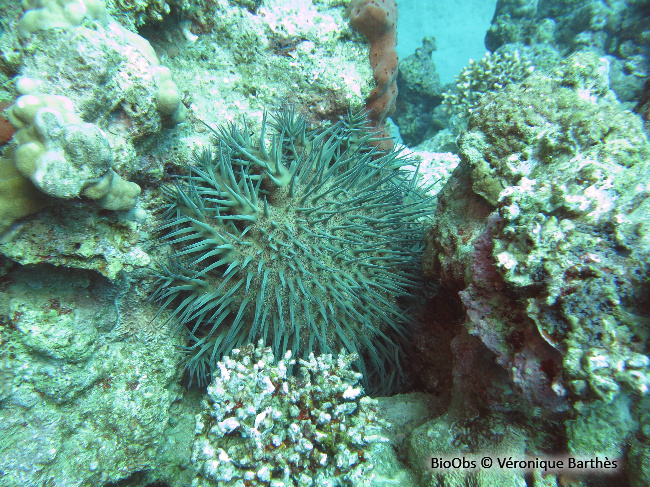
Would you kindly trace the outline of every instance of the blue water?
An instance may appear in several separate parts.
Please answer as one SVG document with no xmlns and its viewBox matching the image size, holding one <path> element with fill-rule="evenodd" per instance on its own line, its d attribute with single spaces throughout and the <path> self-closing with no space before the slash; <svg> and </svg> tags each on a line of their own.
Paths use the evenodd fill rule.
<svg viewBox="0 0 650 487">
<path fill-rule="evenodd" d="M 496 0 L 448 0 L 443 2 L 428 0 L 398 0 L 399 13 L 398 24 L 398 43 L 397 50 L 401 59 L 413 53 L 421 45 L 422 37 L 434 35 L 438 49 L 432 56 L 440 77 L 441 83 L 445 84 L 452 81 L 462 68 L 468 63 L 469 59 L 479 59 L 487 52 L 484 43 L 485 33 L 488 29 L 496 7 Z"/>
</svg>

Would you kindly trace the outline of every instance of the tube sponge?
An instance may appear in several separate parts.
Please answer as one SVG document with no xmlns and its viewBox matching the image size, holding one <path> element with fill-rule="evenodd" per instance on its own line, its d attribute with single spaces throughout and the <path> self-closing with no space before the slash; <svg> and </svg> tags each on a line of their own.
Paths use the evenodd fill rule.
<svg viewBox="0 0 650 487">
<path fill-rule="evenodd" d="M 398 9 L 395 0 L 352 0 L 348 7 L 348 15 L 352 26 L 366 36 L 370 45 L 369 58 L 376 86 L 371 92 L 366 101 L 366 108 L 369 113 L 369 118 L 382 136 L 387 136 L 385 129 L 386 119 L 391 116 L 395 109 L 397 94 L 397 86 L 396 81 L 399 62 L 396 50 Z M 393 140 L 384 140 L 378 144 L 380 148 L 386 150 L 392 148 Z"/>
</svg>

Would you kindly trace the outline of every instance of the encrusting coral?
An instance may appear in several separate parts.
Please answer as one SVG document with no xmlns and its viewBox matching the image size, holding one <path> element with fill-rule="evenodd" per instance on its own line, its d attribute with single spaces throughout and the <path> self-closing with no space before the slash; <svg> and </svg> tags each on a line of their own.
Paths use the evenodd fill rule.
<svg viewBox="0 0 650 487">
<path fill-rule="evenodd" d="M 364 116 L 355 115 L 326 129 L 309 130 L 304 119 L 287 110 L 276 116 L 271 124 L 264 119 L 258 144 L 252 140 L 246 123 L 241 129 L 234 125 L 217 131 L 219 142 L 217 155 L 206 150 L 197 157 L 196 164 L 167 191 L 168 202 L 161 231 L 161 243 L 172 245 L 172 253 L 162 272 L 154 299 L 173 312 L 171 318 L 179 328 L 186 328 L 189 338 L 189 372 L 203 382 L 221 357 L 234 348 L 263 339 L 278 357 L 290 349 L 298 356 L 344 351 L 358 354 L 357 365 L 367 383 L 376 375 L 381 377 L 382 387 L 390 387 L 400 373 L 398 357 L 409 316 L 395 300 L 417 294 L 423 231 L 421 220 L 430 206 L 429 198 L 416 188 L 414 180 L 399 169 L 410 162 L 394 151 L 380 156 L 371 144 L 373 134 Z M 267 135 L 268 124 L 276 130 Z"/>
<path fill-rule="evenodd" d="M 650 241 L 650 201 L 648 187 L 650 147 L 639 117 L 628 111 L 610 88 L 610 59 L 585 51 L 571 55 L 550 70 L 540 70 L 522 81 L 511 83 L 500 91 L 484 94 L 472 110 L 467 129 L 459 138 L 460 163 L 440 193 L 432 229 L 427 233 L 424 272 L 440 282 L 439 303 L 459 296 L 457 322 L 462 324 L 449 344 L 453 362 L 453 383 L 449 413 L 413 435 L 413 451 L 463 454 L 456 441 L 442 441 L 451 429 L 449 419 L 471 421 L 475 417 L 495 426 L 497 418 L 507 418 L 508 429 L 527 424 L 526 442 L 509 443 L 508 456 L 541 451 L 564 451 L 573 456 L 598 454 L 626 462 L 626 472 L 610 485 L 649 486 L 647 416 L 650 386 L 650 358 L 648 354 L 648 297 Z M 442 482 L 470 485 L 470 472 L 459 479 L 451 472 L 442 474 Z M 526 484 L 523 479 L 477 482 L 481 486 Z M 561 476 L 550 473 L 540 485 L 559 485 Z M 435 311 L 445 316 L 444 305 Z M 542 420 L 551 427 L 538 428 Z"/>
</svg>

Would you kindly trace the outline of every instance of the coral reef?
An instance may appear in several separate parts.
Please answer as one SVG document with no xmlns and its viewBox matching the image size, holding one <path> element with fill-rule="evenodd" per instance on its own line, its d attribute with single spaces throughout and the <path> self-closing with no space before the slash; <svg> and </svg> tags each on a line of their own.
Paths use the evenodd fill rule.
<svg viewBox="0 0 650 487">
<path fill-rule="evenodd" d="M 148 41 L 116 24 L 128 17 L 129 5 L 125 2 L 115 18 L 94 14 L 89 10 L 76 22 L 54 29 L 23 29 L 27 36 L 21 40 L 18 34 L 18 18 L 28 15 L 16 9 L 4 9 L 14 17 L 3 18 L 1 72 L 15 79 L 3 84 L 3 98 L 15 99 L 17 95 L 64 96 L 70 99 L 78 118 L 99 128 L 112 148 L 111 173 L 142 188 L 135 211 L 113 218 L 88 205 L 88 217 L 74 200 L 53 200 L 58 207 L 36 218 L 23 219 L 9 238 L 26 239 L 3 248 L 20 262 L 54 262 L 58 265 L 94 268 L 114 279 L 122 266 L 119 261 L 125 256 L 128 268 L 134 253 L 142 253 L 141 248 L 131 249 L 126 243 L 145 240 L 153 219 L 149 209 L 161 204 L 155 188 L 170 168 L 189 158 L 196 143 L 209 143 L 210 133 L 192 116 L 193 125 L 178 125 L 172 133 L 164 128 L 174 124 L 173 105 L 184 111 L 181 95 L 201 119 L 216 124 L 258 111 L 288 97 L 307 111 L 313 120 L 336 119 L 352 105 L 359 106 L 364 102 L 360 92 L 369 90 L 370 68 L 356 69 L 355 61 L 363 50 L 363 44 L 344 41 L 350 34 L 343 7 L 302 1 L 293 4 L 266 2 L 257 16 L 225 1 L 172 4 L 184 16 L 178 25 L 171 21 L 140 32 L 148 36 L 165 62 L 190 90 L 183 92 L 169 78 L 170 71 L 159 64 L 158 57 Z M 81 2 L 35 2 L 25 5 L 46 16 L 48 11 L 69 4 L 82 11 Z M 79 225 L 64 220 L 67 211 L 94 228 L 102 227 L 83 243 Z M 275 51 L 273 46 L 287 39 L 297 39 L 290 48 Z M 44 224 L 47 228 L 48 240 L 36 238 Z M 121 179 L 106 177 L 101 188 L 105 188 Z M 8 144 L 4 157 L 13 158 L 12 144 Z M 200 24 L 200 14 L 209 21 L 209 25 Z M 89 241 L 103 244 L 91 250 Z M 118 234 L 114 239 L 106 233 L 112 229 Z M 16 220 L 5 220 L 6 229 Z M 120 200 L 105 202 L 114 207 Z M 15 215 L 32 213 L 22 210 Z"/>
<path fill-rule="evenodd" d="M 448 414 L 444 414 L 440 417 L 427 422 L 413 431 L 408 447 L 410 460 L 413 466 L 431 464 L 431 457 L 462 458 L 469 458 L 476 452 L 489 452 L 490 456 L 505 455 L 514 457 L 523 456 L 526 450 L 526 434 L 520 428 L 509 425 L 505 419 L 497 420 L 490 418 L 477 418 L 467 420 Z M 419 475 L 420 485 L 429 487 L 458 486 L 495 487 L 520 487 L 528 484 L 520 471 L 502 471 L 498 469 L 449 469 L 445 471 L 438 471 L 425 468 L 415 468 Z"/>
<path fill-rule="evenodd" d="M 72 106 L 84 122 L 93 123 L 106 132 L 116 154 L 117 166 L 123 171 L 130 173 L 134 171 L 132 159 L 135 151 L 134 145 L 140 138 L 158 133 L 165 123 L 174 124 L 184 120 L 186 109 L 180 101 L 180 91 L 172 80 L 170 69 L 160 65 L 157 55 L 147 40 L 125 29 L 108 17 L 105 21 L 94 23 L 92 27 L 83 25 L 62 29 L 54 30 L 41 27 L 29 37 L 31 55 L 23 57 L 16 82 L 19 94 L 38 94 L 66 96 L 72 100 Z M 64 65 L 56 61 L 62 57 L 68 60 Z M 25 18 L 32 11 L 27 11 L 20 20 Z"/>
<path fill-rule="evenodd" d="M 126 215 L 121 215 L 105 211 L 100 216 L 88 211 L 86 202 L 72 202 L 62 206 L 57 199 L 47 199 L 49 206 L 41 211 L 36 218 L 29 219 L 7 233 L 7 238 L 0 243 L 0 252 L 15 262 L 25 265 L 50 264 L 63 267 L 84 269 L 96 271 L 99 275 L 115 280 L 122 271 L 150 274 L 149 267 L 153 258 L 147 252 L 151 245 L 147 242 L 154 237 L 145 226 Z M 39 202 L 45 195 L 33 188 L 32 194 Z M 39 210 L 44 204 L 36 206 Z M 31 184 L 27 179 L 23 183 Z M 24 209 L 30 206 L 20 206 Z"/>
<path fill-rule="evenodd" d="M 396 81 L 399 62 L 396 50 L 398 9 L 395 0 L 352 0 L 348 7 L 348 13 L 351 25 L 365 36 L 370 44 L 369 57 L 376 86 L 369 95 L 366 101 L 366 107 L 370 119 L 380 135 L 386 136 L 385 127 L 386 119 L 394 112 L 397 95 L 397 85 Z M 389 139 L 380 142 L 378 146 L 385 150 L 392 148 L 393 142 Z"/>
<path fill-rule="evenodd" d="M 558 473 L 431 472 L 423 467 L 431 455 L 599 453 L 626 460 L 626 472 L 602 482 L 645 487 L 650 477 L 648 412 L 650 396 L 649 322 L 650 148 L 641 118 L 624 109 L 635 105 L 647 123 L 647 96 L 638 96 L 648 77 L 647 11 L 639 0 L 604 2 L 501 0 L 487 41 L 493 52 L 464 70 L 444 103 L 453 116 L 436 107 L 442 98 L 431 56 L 433 39 L 404 63 L 400 79 L 410 100 L 401 106 L 405 140 L 414 144 L 444 126 L 450 129 L 411 154 L 373 146 L 396 102 L 395 5 L 391 0 L 354 0 L 347 9 L 338 0 L 166 0 L 109 0 L 108 11 L 99 0 L 27 0 L 22 15 L 15 6 L 0 5 L 0 105 L 14 125 L 0 128 L 0 231 L 7 230 L 0 245 L 0 463 L 3 485 L 170 485 L 251 485 L 552 486 L 572 482 Z M 420 273 L 422 231 L 434 203 L 437 209 L 427 240 L 424 266 L 439 292 L 420 315 L 410 313 L 425 285 Z M 436 394 L 362 400 L 362 385 L 372 393 L 391 391 L 403 372 L 413 371 L 410 384 Z M 181 389 L 184 367 L 210 387 Z M 262 114 L 286 100 L 296 107 L 271 117 Z M 371 120 L 344 114 L 365 104 Z M 218 141 L 187 164 L 193 149 Z M 369 49 L 355 28 L 370 41 L 370 67 L 361 61 Z M 599 481 L 578 479 L 574 485 L 594 487 Z M 559 54 L 575 53 L 555 67 Z"/>
<path fill-rule="evenodd" d="M 41 30 L 61 28 L 63 29 L 80 25 L 86 19 L 97 21 L 102 24 L 108 22 L 108 16 L 102 0 L 27 0 L 21 3 L 25 12 L 18 22 L 18 30 L 22 37 L 27 37 L 37 31 Z"/>
<path fill-rule="evenodd" d="M 586 0 L 540 2 L 533 0 L 498 0 L 495 14 L 485 40 L 487 49 L 494 51 L 507 44 L 534 46 L 540 47 L 545 45 L 555 48 L 564 56 L 582 50 L 588 50 L 607 57 L 611 65 L 611 86 L 621 101 L 626 102 L 637 98 L 650 71 L 650 39 L 647 28 L 649 15 L 645 0 L 616 0 L 609 2 Z"/>
<path fill-rule="evenodd" d="M 185 40 L 167 48 L 167 56 L 161 55 L 164 62 L 172 68 L 178 83 L 192 88 L 187 97 L 195 116 L 211 124 L 221 123 L 225 120 L 241 121 L 244 116 L 261 113 L 265 107 L 279 108 L 285 101 L 293 104 L 313 122 L 335 121 L 345 116 L 350 107 L 358 110 L 364 103 L 364 95 L 372 90 L 372 73 L 369 65 L 357 61 L 367 53 L 367 45 L 360 37 L 351 40 L 352 33 L 341 2 L 265 0 L 254 13 L 228 0 L 187 2 L 182 26 Z"/>
<path fill-rule="evenodd" d="M 136 339 L 118 341 L 110 330 L 117 319 L 110 283 L 91 272 L 56 268 L 49 266 L 14 266 L 8 269 L 2 258 L 0 309 L 0 409 L 3 420 L 0 424 L 0 468 L 3 486 L 50 485 L 77 487 L 117 482 L 137 472 L 156 467 L 172 412 L 172 403 L 180 398 L 182 390 L 178 382 L 178 365 L 181 358 L 177 351 L 178 342 L 161 331 L 147 343 Z M 134 318 L 147 305 L 140 302 L 138 309 L 123 310 L 122 320 Z M 142 300 L 141 292 L 130 290 Z"/>
<path fill-rule="evenodd" d="M 380 157 L 367 142 L 374 136 L 363 116 L 357 115 L 324 129 L 308 129 L 306 120 L 288 109 L 278 114 L 270 124 L 264 119 L 258 142 L 251 139 L 247 125 L 224 127 L 216 132 L 219 137 L 218 154 L 205 151 L 198 156 L 194 167 L 169 190 L 160 242 L 174 247 L 168 263 L 163 268 L 154 297 L 166 309 L 172 309 L 175 325 L 187 328 L 192 356 L 188 368 L 203 381 L 224 353 L 264 336 L 278 357 L 291 348 L 298 357 L 312 352 L 331 353 L 341 350 L 360 355 L 357 362 L 367 385 L 376 375 L 385 389 L 400 375 L 398 356 L 408 314 L 395 301 L 417 294 L 422 220 L 428 209 L 429 198 L 420 192 L 409 177 L 398 169 L 410 161 L 393 151 Z M 267 134 L 268 125 L 275 129 Z"/>
<path fill-rule="evenodd" d="M 643 90 L 638 100 L 634 110 L 644 119 L 645 125 L 646 133 L 650 135 L 650 77 L 646 82 L 644 86 Z"/>
<path fill-rule="evenodd" d="M 470 120 L 469 132 L 461 138 L 461 146 L 466 162 L 463 177 L 469 177 L 472 192 L 485 200 L 482 216 L 476 211 L 477 226 L 449 233 L 445 217 L 438 219 L 438 232 L 430 232 L 429 270 L 447 275 L 448 282 L 460 287 L 470 284 L 462 295 L 474 325 L 482 329 L 489 313 L 505 308 L 484 302 L 477 293 L 489 293 L 494 301 L 494 288 L 544 289 L 542 297 L 528 296 L 526 307 L 518 311 L 532 319 L 542 338 L 565 356 L 565 374 L 574 375 L 572 363 L 589 362 L 571 358 L 573 346 L 585 353 L 603 346 L 612 352 L 635 355 L 633 341 L 628 343 L 629 352 L 623 352 L 621 340 L 630 340 L 637 332 L 629 310 L 617 309 L 623 302 L 621 281 L 608 284 L 613 268 L 638 269 L 643 274 L 644 239 L 629 233 L 638 222 L 636 215 L 644 214 L 643 191 L 638 185 L 646 172 L 650 148 L 636 117 L 619 109 L 607 86 L 607 65 L 585 54 L 571 57 L 557 72 L 555 77 L 539 76 L 505 89 L 505 95 L 490 95 L 482 101 Z M 620 259 L 609 254 L 610 245 L 624 245 L 633 250 L 630 256 Z M 611 316 L 606 320 L 604 307 L 589 313 L 587 306 L 595 301 L 609 304 Z M 612 225 L 614 235 L 609 243 L 595 230 Z M 601 346 L 594 342 L 591 327 L 601 322 Z M 493 330 L 504 320 L 499 317 L 488 327 Z M 621 323 L 631 328 L 629 335 L 622 334 Z M 636 279 L 624 273 L 633 289 Z M 609 319 L 618 331 L 607 331 Z M 499 210 L 486 220 L 490 207 Z M 602 395 L 597 388 L 581 390 Z M 572 166 L 575 179 L 566 179 Z M 574 317 L 579 308 L 582 319 Z M 589 285 L 597 277 L 598 286 Z M 632 201 L 641 205 L 633 210 Z M 587 318 L 596 311 L 599 317 Z M 525 332 L 519 340 L 527 341 Z M 612 356 L 612 363 L 621 362 Z"/>
<path fill-rule="evenodd" d="M 13 80 L 18 97 L 6 112 L 8 119 L 17 131 L 4 155 L 5 159 L 14 158 L 17 169 L 45 194 L 62 199 L 72 199 L 84 196 L 94 200 L 100 207 L 111 210 L 129 210 L 137 204 L 141 189 L 138 184 L 125 180 L 138 170 L 140 162 L 135 145 L 141 138 L 160 132 L 163 123 L 176 124 L 184 119 L 186 110 L 168 69 L 159 65 L 157 56 L 145 39 L 124 29 L 107 15 L 102 1 L 76 0 L 54 1 L 40 0 L 23 4 L 25 11 L 9 33 L 13 38 L 22 37 L 23 53 L 13 62 L 17 75 Z M 13 177 L 12 191 L 23 188 L 24 195 L 16 195 L 11 208 L 3 209 L 2 227 L 4 232 L 16 219 L 34 212 L 31 186 L 14 184 L 19 180 Z M 16 200 L 25 202 L 24 209 L 16 211 Z"/>
<path fill-rule="evenodd" d="M 370 445 L 386 440 L 381 436 L 382 422 L 378 419 L 375 400 L 365 397 L 359 384 L 361 375 L 349 368 L 355 357 L 343 354 L 335 359 L 330 355 L 315 357 L 312 353 L 307 360 L 299 359 L 300 373 L 298 377 L 290 376 L 289 370 L 295 362 L 289 351 L 277 362 L 270 348 L 264 348 L 261 343 L 234 350 L 217 364 L 215 376 L 208 389 L 208 399 L 204 404 L 204 412 L 197 416 L 192 461 L 199 475 L 192 486 L 232 486 L 246 484 L 254 486 L 268 486 L 371 485 L 373 466 L 366 457 Z"/>
<path fill-rule="evenodd" d="M 259 133 L 262 109 L 290 97 L 310 121 L 339 120 L 350 106 L 361 107 L 372 82 L 371 69 L 358 61 L 367 48 L 359 36 L 352 38 L 341 2 L 329 1 L 202 2 L 119 1 L 110 4 L 110 17 L 98 1 L 88 0 L 26 1 L 23 14 L 16 5 L 0 5 L 0 98 L 14 105 L 8 112 L 19 130 L 2 148 L 0 218 L 7 231 L 0 244 L 0 371 L 0 468 L 3 486 L 44 485 L 190 485 L 193 417 L 199 410 L 201 395 L 198 388 L 182 389 L 182 349 L 188 340 L 163 324 L 179 317 L 146 301 L 151 292 L 151 263 L 169 248 L 155 245 L 151 231 L 160 223 L 158 208 L 169 204 L 160 185 L 172 174 L 180 174 L 176 182 L 193 203 L 201 199 L 214 210 L 215 187 L 196 200 L 194 191 L 201 191 L 199 173 L 184 164 L 194 147 L 209 143 L 213 135 L 196 117 L 215 125 L 251 115 L 254 121 L 244 129 Z M 282 134 L 266 128 L 268 154 L 280 143 L 287 172 L 294 162 L 296 195 L 309 186 L 307 202 L 313 205 L 306 232 L 293 224 L 293 235 L 308 251 L 295 247 L 301 262 L 284 261 L 275 247 L 292 241 L 279 239 L 289 227 L 273 228 L 273 224 L 290 220 L 301 201 L 286 197 L 290 189 L 274 166 L 244 165 L 245 155 L 238 149 L 220 147 L 214 158 L 229 155 L 235 182 L 218 168 L 220 203 L 231 205 L 211 220 L 216 230 L 244 229 L 240 220 L 228 222 L 242 207 L 225 188 L 257 192 L 260 225 L 236 236 L 264 252 L 243 269 L 242 291 L 251 270 L 250 285 L 246 327 L 255 319 L 255 289 L 266 290 L 258 328 L 285 350 L 282 334 L 273 332 L 294 315 L 303 317 L 300 339 L 286 338 L 289 345 L 299 342 L 298 357 L 308 357 L 309 349 L 342 353 L 329 364 L 350 366 L 349 350 L 364 355 L 352 366 L 365 367 L 378 384 L 400 373 L 394 365 L 411 293 L 418 292 L 423 212 L 431 201 L 415 189 L 416 174 L 410 175 L 397 166 L 417 172 L 418 164 L 395 153 L 374 159 L 365 122 L 362 130 L 353 122 Z M 337 478 L 360 476 L 363 484 L 373 475 L 379 484 L 416 486 L 388 443 L 350 444 L 347 454 L 329 442 L 327 471 Z M 354 426 L 357 416 L 375 420 L 374 400 L 342 398 L 344 404 L 357 404 L 357 411 L 331 420 L 332 429 Z M 212 310 L 234 310 L 222 323 L 235 321 L 241 302 L 239 293 Z M 315 392 L 328 372 L 325 358 L 307 364 L 320 372 L 310 380 Z M 305 306 L 290 296 L 290 285 L 302 302 L 302 286 L 316 298 Z M 347 370 L 340 375 L 359 391 L 359 373 Z M 203 325 L 190 340 L 190 347 L 210 331 Z M 186 265 L 199 257 L 190 251 L 176 261 Z M 178 125 L 186 106 L 193 108 L 187 124 Z M 257 142 L 244 150 L 260 158 Z M 212 265 L 220 259 L 214 254 L 198 264 Z M 117 24 L 116 19 L 128 28 L 140 27 L 138 36 Z M 180 253 L 189 247 L 178 241 L 172 245 Z M 341 275 L 338 265 L 347 262 L 351 270 Z M 290 122 L 293 128 L 309 125 L 302 119 Z M 368 434 L 371 424 L 363 421 L 357 427 Z M 319 265 L 336 271 L 329 276 Z M 266 199 L 270 217 L 263 214 Z M 264 241 L 264 230 L 274 237 Z"/>
<path fill-rule="evenodd" d="M 609 88 L 608 61 L 583 51 L 570 57 L 549 74 L 536 74 L 480 99 L 469 120 L 468 130 L 460 138 L 461 162 L 438 197 L 438 206 L 425 253 L 425 272 L 439 279 L 444 290 L 451 296 L 458 294 L 467 314 L 463 330 L 451 343 L 457 357 L 454 380 L 455 398 L 463 401 L 463 413 L 470 416 L 485 407 L 494 412 L 516 411 L 528 418 L 569 418 L 557 439 L 569 451 L 578 453 L 603 451 L 619 457 L 626 453 L 626 441 L 639 426 L 635 405 L 646 397 L 650 382 L 648 344 L 647 285 L 649 248 L 647 222 L 649 204 L 647 182 L 650 148 L 639 117 L 624 109 Z"/>
<path fill-rule="evenodd" d="M 147 24 L 159 24 L 169 15 L 173 7 L 178 11 L 183 11 L 184 7 L 189 8 L 184 0 L 172 0 L 168 2 L 164 0 L 106 0 L 106 10 L 113 16 L 123 25 L 133 32 L 137 32 L 137 29 Z"/>
</svg>

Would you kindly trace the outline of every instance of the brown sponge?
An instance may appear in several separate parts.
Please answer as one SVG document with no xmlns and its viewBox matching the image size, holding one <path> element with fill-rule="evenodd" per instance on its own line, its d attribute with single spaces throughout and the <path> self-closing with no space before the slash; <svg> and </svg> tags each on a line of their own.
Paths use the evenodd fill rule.
<svg viewBox="0 0 650 487">
<path fill-rule="evenodd" d="M 394 112 L 397 94 L 396 80 L 399 62 L 396 50 L 397 38 L 396 28 L 398 15 L 396 0 L 351 0 L 348 9 L 348 15 L 352 26 L 366 36 L 370 44 L 369 60 L 372 68 L 376 86 L 371 92 L 366 101 L 366 107 L 369 113 L 369 117 L 381 136 L 387 136 L 385 129 L 386 119 Z M 390 149 L 393 145 L 392 140 L 385 140 L 378 144 L 381 149 Z"/>
</svg>

